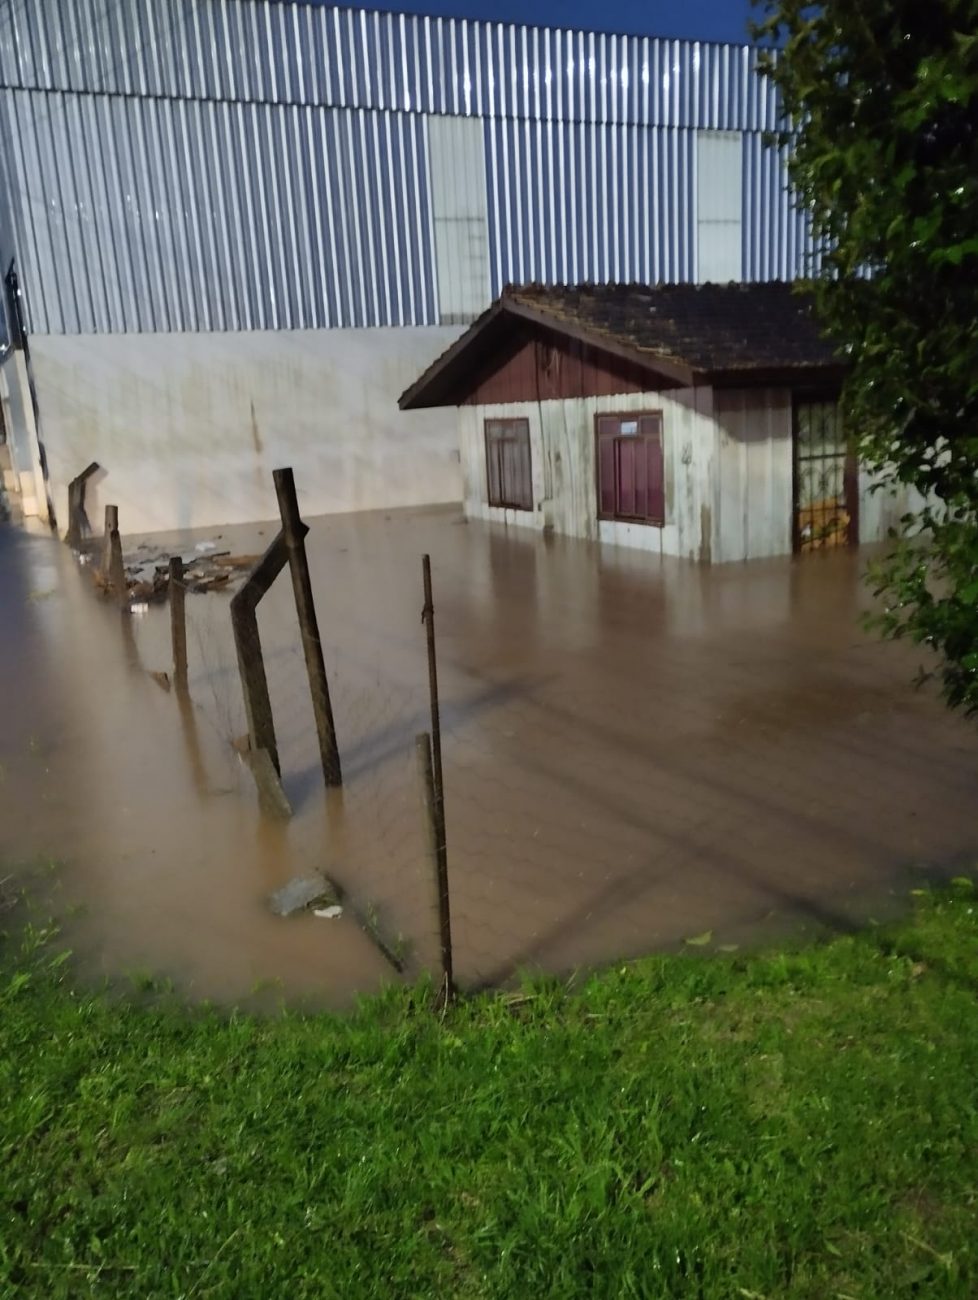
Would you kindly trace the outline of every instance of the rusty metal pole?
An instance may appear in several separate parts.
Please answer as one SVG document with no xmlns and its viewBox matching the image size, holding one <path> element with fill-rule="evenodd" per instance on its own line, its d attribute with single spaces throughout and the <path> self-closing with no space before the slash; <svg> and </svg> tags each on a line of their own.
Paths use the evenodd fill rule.
<svg viewBox="0 0 978 1300">
<path fill-rule="evenodd" d="M 426 627 L 430 703 L 431 710 L 433 767 L 436 791 L 440 803 L 443 804 L 444 796 L 441 742 L 440 711 L 438 689 L 431 573 L 430 556 L 425 554 L 422 559 L 424 595 L 424 605 L 422 613 L 422 621 Z"/>
<path fill-rule="evenodd" d="M 282 531 L 287 549 L 295 600 L 318 735 L 323 774 L 327 786 L 340 786 L 343 781 L 322 645 L 319 632 L 304 540 L 306 530 L 300 517 L 292 468 L 274 469 L 273 475 L 282 523 Z"/>
<path fill-rule="evenodd" d="M 440 996 L 445 1001 L 451 1000 L 455 994 L 448 880 L 443 838 L 439 819 L 433 765 L 431 736 L 426 732 L 415 737 L 421 799 L 429 859 L 432 872 L 434 910 L 438 919 L 441 984 Z"/>
<path fill-rule="evenodd" d="M 435 801 L 434 805 L 437 833 L 437 846 L 440 875 L 444 878 L 447 898 L 447 839 L 441 739 L 440 708 L 438 685 L 430 556 L 425 554 L 422 561 L 424 594 L 424 605 L 422 617 L 426 630 L 431 720 L 431 742 Z"/>
<path fill-rule="evenodd" d="M 178 691 L 186 691 L 188 682 L 187 638 L 186 629 L 184 567 L 182 557 L 178 555 L 169 558 L 169 592 L 174 683 Z"/>
</svg>

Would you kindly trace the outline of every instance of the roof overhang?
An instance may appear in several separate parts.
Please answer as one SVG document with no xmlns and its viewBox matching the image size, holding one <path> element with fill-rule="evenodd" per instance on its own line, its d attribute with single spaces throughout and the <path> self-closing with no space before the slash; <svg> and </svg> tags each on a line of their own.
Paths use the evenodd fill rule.
<svg viewBox="0 0 978 1300">
<path fill-rule="evenodd" d="M 461 404 L 472 385 L 472 376 L 484 374 L 485 365 L 512 330 L 514 323 L 521 322 L 576 340 L 591 348 L 634 365 L 649 374 L 650 387 L 691 387 L 697 382 L 696 371 L 679 361 L 627 345 L 605 333 L 590 329 L 563 316 L 536 310 L 526 304 L 504 297 L 496 302 L 471 325 L 399 398 L 399 409 L 409 410 Z"/>
<path fill-rule="evenodd" d="M 814 362 L 769 366 L 734 365 L 714 369 L 696 368 L 670 355 L 631 345 L 610 333 L 561 313 L 539 309 L 505 293 L 409 386 L 399 398 L 399 409 L 408 410 L 461 405 L 490 371 L 520 324 L 578 341 L 589 348 L 627 363 L 648 376 L 650 391 L 670 388 L 708 386 L 725 389 L 738 388 L 783 387 L 839 391 L 848 368 L 840 362 Z"/>
</svg>

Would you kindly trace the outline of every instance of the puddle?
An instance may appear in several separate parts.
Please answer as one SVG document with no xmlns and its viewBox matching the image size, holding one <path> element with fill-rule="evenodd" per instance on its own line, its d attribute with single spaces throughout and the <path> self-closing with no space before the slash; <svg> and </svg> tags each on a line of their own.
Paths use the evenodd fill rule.
<svg viewBox="0 0 978 1300">
<path fill-rule="evenodd" d="M 0 528 L 0 670 L 5 674 L 0 783 L 4 859 L 57 857 L 66 901 L 83 905 L 69 936 L 91 972 L 154 970 L 200 998 L 240 999 L 261 982 L 276 981 L 286 994 L 337 1007 L 397 976 L 390 954 L 412 971 L 434 959 L 438 941 L 422 827 L 413 738 L 429 726 L 420 555 L 431 552 L 438 640 L 455 967 L 462 985 L 505 981 L 523 964 L 558 970 L 635 955 L 710 931 L 718 945 L 801 923 L 843 924 L 923 871 L 950 872 L 978 858 L 972 796 L 978 777 L 978 736 L 910 682 L 917 660 L 904 646 L 880 645 L 860 631 L 859 558 L 845 553 L 710 569 L 572 541 L 458 522 L 455 513 L 438 510 L 312 519 L 307 543 L 345 779 L 342 791 L 325 791 L 288 575 L 283 575 L 259 608 L 285 791 L 296 815 L 284 824 L 261 817 L 251 775 L 230 743 L 246 730 L 225 593 L 187 594 L 189 702 L 150 677 L 170 669 L 169 609 L 153 605 L 136 620 L 95 597 L 90 576 L 57 541 Z M 336 882 L 348 904 L 338 919 L 272 917 L 266 899 L 293 878 L 321 872 Z M 151 539 L 177 554 L 207 537 L 235 555 L 261 551 L 276 532 L 273 524 Z"/>
</svg>

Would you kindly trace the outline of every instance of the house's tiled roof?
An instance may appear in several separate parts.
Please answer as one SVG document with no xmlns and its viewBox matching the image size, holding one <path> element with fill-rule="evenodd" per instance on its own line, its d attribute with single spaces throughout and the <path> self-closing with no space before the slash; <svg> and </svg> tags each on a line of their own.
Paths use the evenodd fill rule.
<svg viewBox="0 0 978 1300">
<path fill-rule="evenodd" d="M 784 282 L 729 284 L 508 286 L 497 301 L 401 396 L 402 409 L 455 404 L 466 396 L 476 374 L 484 372 L 516 329 L 529 327 L 565 334 L 592 348 L 609 353 L 648 373 L 650 386 L 734 385 L 799 385 L 840 380 L 845 364 L 821 334 L 813 316 L 811 295 Z"/>
<path fill-rule="evenodd" d="M 668 359 L 698 372 L 713 373 L 834 364 L 833 348 L 821 337 L 812 313 L 811 297 L 782 282 L 755 283 L 648 285 L 512 286 L 503 291 L 502 302 L 514 302 L 553 319 L 555 328 L 572 323 L 599 343 L 601 338 L 655 358 Z"/>
</svg>

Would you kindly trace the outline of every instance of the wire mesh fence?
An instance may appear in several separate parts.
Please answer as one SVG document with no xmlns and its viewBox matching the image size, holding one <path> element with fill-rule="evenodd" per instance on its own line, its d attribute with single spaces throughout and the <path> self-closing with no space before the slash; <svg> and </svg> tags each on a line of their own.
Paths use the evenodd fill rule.
<svg viewBox="0 0 978 1300">
<path fill-rule="evenodd" d="M 315 519 L 307 543 L 343 774 L 342 787 L 326 789 L 291 585 L 284 579 L 273 586 L 257 612 L 284 787 L 294 815 L 281 833 L 281 879 L 318 870 L 340 885 L 349 912 L 406 975 L 441 969 L 441 933 L 415 738 L 431 726 L 421 555 L 431 552 L 436 613 L 447 853 L 455 973 L 461 988 L 503 984 L 526 966 L 566 971 L 709 935 L 718 943 L 737 943 L 763 919 L 844 923 L 863 897 L 877 897 L 915 867 L 943 866 L 974 850 L 968 805 L 978 765 L 974 736 L 930 698 L 910 691 L 907 656 L 861 635 L 859 563 L 847 554 L 715 570 L 459 521 L 452 512 Z M 248 730 L 228 608 L 231 583 L 225 590 L 186 594 L 188 689 L 197 721 L 230 745 Z M 170 635 L 167 609 L 154 607 L 132 627 L 139 658 L 148 669 L 169 667 Z M 211 536 L 211 544 L 234 555 L 261 551 L 275 533 L 271 526 Z M 242 815 L 261 817 L 255 802 Z"/>
</svg>

